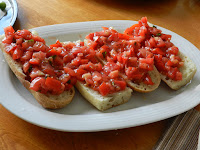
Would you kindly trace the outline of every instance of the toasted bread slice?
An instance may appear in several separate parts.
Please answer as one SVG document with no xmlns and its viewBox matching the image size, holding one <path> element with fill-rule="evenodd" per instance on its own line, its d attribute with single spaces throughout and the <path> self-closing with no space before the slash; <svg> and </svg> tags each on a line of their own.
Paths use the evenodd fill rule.
<svg viewBox="0 0 200 150">
<path fill-rule="evenodd" d="M 56 109 L 61 108 L 65 106 L 71 102 L 75 94 L 74 86 L 73 88 L 72 88 L 68 91 L 64 91 L 62 94 L 58 95 L 47 94 L 43 94 L 39 92 L 34 91 L 29 88 L 30 86 L 30 82 L 24 78 L 26 78 L 26 76 L 22 70 L 22 65 L 17 62 L 14 60 L 13 60 L 11 56 L 4 51 L 4 44 L 1 42 L 4 37 L 5 36 L 0 36 L 0 49 L 1 49 L 8 64 L 11 69 L 16 76 L 24 86 L 25 87 L 29 90 L 38 102 L 45 108 L 52 109 Z"/>
<path fill-rule="evenodd" d="M 192 61 L 192 60 L 187 57 L 187 56 L 180 52 L 179 53 L 179 57 L 184 61 L 184 65 L 183 66 L 179 68 L 181 73 L 182 73 L 182 80 L 179 81 L 175 81 L 171 79 L 167 79 L 166 76 L 160 73 L 161 79 L 172 89 L 177 90 L 191 81 L 197 70 L 196 66 Z"/>
<path fill-rule="evenodd" d="M 98 109 L 102 111 L 106 110 L 108 109 L 122 104 L 128 102 L 132 94 L 132 89 L 131 89 L 127 87 L 125 90 L 117 92 L 118 93 L 111 94 L 107 96 L 103 96 L 96 91 L 88 87 L 82 83 L 78 81 L 77 80 L 76 87 L 85 99 L 87 100 Z"/>
</svg>

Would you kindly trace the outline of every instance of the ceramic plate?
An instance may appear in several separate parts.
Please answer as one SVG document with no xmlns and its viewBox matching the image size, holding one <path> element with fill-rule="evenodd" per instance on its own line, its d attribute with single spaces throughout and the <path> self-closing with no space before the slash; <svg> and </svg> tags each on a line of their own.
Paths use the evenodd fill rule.
<svg viewBox="0 0 200 150">
<path fill-rule="evenodd" d="M 1 18 L 0 21 L 0 34 L 3 34 L 4 32 L 3 28 L 9 26 L 9 25 L 13 26 L 16 20 L 17 16 L 18 9 L 16 0 L 0 0 L 0 2 L 4 1 L 6 4 L 6 15 Z"/>
<path fill-rule="evenodd" d="M 76 132 L 80 131 L 84 132 L 110 130 L 137 126 L 146 124 L 165 119 L 182 113 L 194 107 L 200 103 L 200 65 L 200 51 L 188 41 L 182 37 L 164 28 L 158 27 L 165 33 L 172 35 L 172 42 L 179 47 L 179 49 L 194 61 L 197 66 L 197 72 L 192 82 L 186 86 L 177 91 L 172 90 L 163 83 L 162 82 L 158 89 L 150 93 L 146 93 L 146 94 L 134 92 L 128 103 L 119 106 L 108 110 L 104 112 L 101 112 L 96 109 L 89 103 L 76 91 L 75 97 L 71 104 L 62 109 L 56 110 L 48 110 L 41 107 L 30 93 L 23 87 L 9 68 L 4 60 L 2 53 L 0 56 L 0 70 L 2 70 L 0 76 L 0 93 L 1 97 L 0 99 L 3 106 L 19 117 L 31 123 L 47 128 L 63 131 L 72 131 Z M 75 41 L 80 39 L 82 40 L 89 32 L 101 31 L 102 26 L 110 27 L 111 26 L 121 32 L 128 27 L 136 23 L 135 21 L 113 20 L 115 21 L 99 21 L 61 24 L 34 28 L 39 34 L 42 37 L 47 41 L 47 44 L 52 44 L 58 39 L 61 41 Z"/>
</svg>

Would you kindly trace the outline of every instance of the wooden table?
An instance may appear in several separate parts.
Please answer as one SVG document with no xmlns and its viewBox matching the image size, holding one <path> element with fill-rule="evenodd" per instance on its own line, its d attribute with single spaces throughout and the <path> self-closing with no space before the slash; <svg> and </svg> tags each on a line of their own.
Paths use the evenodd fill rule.
<svg viewBox="0 0 200 150">
<path fill-rule="evenodd" d="M 200 0 L 130 0 L 28 0 L 17 0 L 19 9 L 18 17 L 14 26 L 15 30 L 24 28 L 27 29 L 47 25 L 63 23 L 102 20 L 139 20 L 142 16 L 147 16 L 149 21 L 155 24 L 166 28 L 173 31 L 182 36 L 194 44 L 200 50 Z M 94 150 L 92 149 L 101 150 L 151 150 L 165 130 L 170 119 L 165 120 L 142 126 L 125 129 L 110 131 L 86 133 L 78 133 L 54 131 L 36 126 L 20 119 L 8 111 L 2 106 L 0 104 L 0 109 L 1 113 L 0 118 L 0 149 L 3 150 L 12 149 L 27 150 L 51 150 L 61 149 L 78 150 Z M 197 107 L 199 110 L 200 106 Z"/>
</svg>

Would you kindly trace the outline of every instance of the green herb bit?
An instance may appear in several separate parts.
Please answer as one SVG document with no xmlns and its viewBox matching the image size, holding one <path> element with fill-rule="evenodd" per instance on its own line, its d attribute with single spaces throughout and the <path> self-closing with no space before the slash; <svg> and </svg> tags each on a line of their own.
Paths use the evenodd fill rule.
<svg viewBox="0 0 200 150">
<path fill-rule="evenodd" d="M 161 33 L 157 33 L 156 36 L 161 36 Z"/>
<path fill-rule="evenodd" d="M 3 12 L 4 11 L 6 7 L 6 3 L 5 2 L 1 2 L 0 4 L 0 8 Z"/>
<path fill-rule="evenodd" d="M 52 62 L 53 61 L 49 60 L 49 63 L 52 67 Z"/>
<path fill-rule="evenodd" d="M 31 72 L 32 68 L 33 68 L 31 64 L 28 70 L 28 72 Z"/>
<path fill-rule="evenodd" d="M 153 27 L 153 28 L 157 28 L 154 24 Z"/>
<path fill-rule="evenodd" d="M 68 80 L 67 83 L 70 84 L 71 82 L 71 80 Z"/>
<path fill-rule="evenodd" d="M 34 40 L 32 39 L 26 41 L 30 42 L 34 42 Z"/>
<path fill-rule="evenodd" d="M 106 57 L 107 52 L 106 51 L 102 53 L 104 58 Z"/>
<path fill-rule="evenodd" d="M 114 81 L 111 82 L 112 86 L 116 86 L 115 85 Z"/>
<path fill-rule="evenodd" d="M 49 74 L 45 74 L 45 80 L 48 76 L 49 77 L 51 76 Z"/>
<path fill-rule="evenodd" d="M 53 60 L 55 59 L 57 55 L 50 56 L 54 59 Z"/>
</svg>

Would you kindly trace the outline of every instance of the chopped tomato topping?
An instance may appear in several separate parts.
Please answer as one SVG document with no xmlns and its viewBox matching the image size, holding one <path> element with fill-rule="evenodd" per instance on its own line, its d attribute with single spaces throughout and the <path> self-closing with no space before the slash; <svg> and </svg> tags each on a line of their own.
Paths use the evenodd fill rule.
<svg viewBox="0 0 200 150">
<path fill-rule="evenodd" d="M 105 82 L 104 82 L 99 86 L 99 90 L 100 94 L 104 96 L 108 94 L 110 90 L 110 85 Z"/>
<path fill-rule="evenodd" d="M 64 90 L 65 87 L 64 86 L 61 82 L 61 81 L 58 80 L 50 77 L 47 77 L 45 81 L 45 85 L 47 86 L 48 90 L 52 91 L 52 94 L 61 94 Z"/>
<path fill-rule="evenodd" d="M 31 89 L 42 93 L 59 94 L 73 87 L 77 80 L 81 81 L 92 89 L 97 91 L 104 96 L 126 89 L 126 83 L 122 77 L 123 77 L 135 83 L 143 82 L 145 84 L 150 85 L 154 84 L 148 72 L 154 69 L 154 64 L 160 72 L 173 80 L 182 80 L 182 74 L 179 70 L 180 67 L 184 65 L 180 57 L 178 56 L 179 50 L 171 41 L 171 35 L 164 34 L 154 26 L 150 27 L 147 22 L 147 18 L 143 17 L 137 24 L 133 25 L 125 30 L 124 33 L 120 33 L 112 28 L 104 27 L 102 31 L 88 34 L 85 38 L 87 39 L 87 45 L 84 45 L 84 42 L 76 42 L 62 43 L 58 40 L 49 46 L 46 45 L 44 39 L 36 35 L 33 35 L 29 30 L 18 30 L 16 33 L 11 26 L 4 28 L 6 38 L 2 41 L 5 45 L 5 50 L 13 59 L 22 64 L 23 72 L 27 75 L 26 79 L 31 83 Z M 105 63 L 104 67 L 98 60 L 103 60 Z"/>
</svg>

